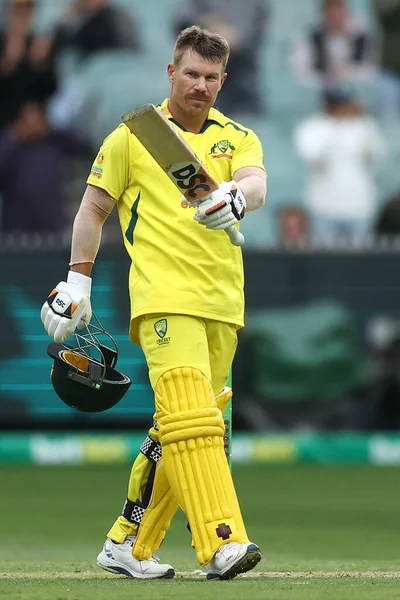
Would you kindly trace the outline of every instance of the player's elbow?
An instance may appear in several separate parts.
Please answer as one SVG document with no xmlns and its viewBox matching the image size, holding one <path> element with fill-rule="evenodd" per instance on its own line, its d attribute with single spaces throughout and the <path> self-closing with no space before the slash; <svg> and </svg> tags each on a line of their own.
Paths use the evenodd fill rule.
<svg viewBox="0 0 400 600">
<path fill-rule="evenodd" d="M 265 204 L 266 200 L 267 190 L 267 182 L 266 178 L 262 180 L 261 180 L 257 190 L 256 198 L 255 199 L 255 205 L 256 203 L 255 209 L 261 208 Z"/>
<path fill-rule="evenodd" d="M 267 181 L 266 172 L 251 174 L 251 176 L 238 180 L 239 185 L 246 199 L 247 211 L 252 211 L 262 207 L 265 203 L 267 188 Z"/>
</svg>

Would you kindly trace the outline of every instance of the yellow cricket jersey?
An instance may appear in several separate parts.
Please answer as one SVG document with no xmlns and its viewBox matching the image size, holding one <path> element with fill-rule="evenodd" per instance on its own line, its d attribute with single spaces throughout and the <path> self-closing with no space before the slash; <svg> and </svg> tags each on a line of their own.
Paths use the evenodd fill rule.
<svg viewBox="0 0 400 600">
<path fill-rule="evenodd" d="M 138 344 L 136 319 L 144 314 L 159 313 L 188 314 L 235 324 L 238 328 L 244 325 L 243 267 L 241 249 L 232 245 L 225 231 L 208 230 L 193 220 L 194 208 L 182 208 L 180 192 L 126 125 L 121 124 L 104 140 L 86 183 L 105 189 L 117 202 L 120 223 L 125 246 L 132 261 L 129 280 L 131 307 L 131 340 Z M 186 140 L 217 182 L 230 181 L 238 169 L 249 166 L 264 168 L 261 143 L 253 131 L 245 128 L 212 108 L 201 132 L 197 134 L 189 132 L 176 123 L 170 114 L 166 115 Z M 168 107 L 168 98 L 159 108 Z"/>
</svg>

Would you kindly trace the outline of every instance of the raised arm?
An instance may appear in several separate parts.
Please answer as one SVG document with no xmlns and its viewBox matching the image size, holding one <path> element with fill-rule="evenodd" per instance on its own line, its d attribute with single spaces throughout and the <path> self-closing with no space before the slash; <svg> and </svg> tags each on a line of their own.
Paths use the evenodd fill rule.
<svg viewBox="0 0 400 600">
<path fill-rule="evenodd" d="M 267 175 L 265 171 L 258 167 L 243 167 L 236 171 L 233 178 L 239 185 L 246 199 L 246 210 L 249 211 L 256 210 L 264 205 L 267 192 Z"/>
</svg>

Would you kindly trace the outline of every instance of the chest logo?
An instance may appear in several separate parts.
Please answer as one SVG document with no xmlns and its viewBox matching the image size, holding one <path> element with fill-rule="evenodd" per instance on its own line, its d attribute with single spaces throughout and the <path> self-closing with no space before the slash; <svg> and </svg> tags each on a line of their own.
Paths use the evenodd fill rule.
<svg viewBox="0 0 400 600">
<path fill-rule="evenodd" d="M 213 145 L 210 151 L 212 158 L 232 158 L 232 154 L 236 148 L 227 140 L 221 140 Z"/>
</svg>

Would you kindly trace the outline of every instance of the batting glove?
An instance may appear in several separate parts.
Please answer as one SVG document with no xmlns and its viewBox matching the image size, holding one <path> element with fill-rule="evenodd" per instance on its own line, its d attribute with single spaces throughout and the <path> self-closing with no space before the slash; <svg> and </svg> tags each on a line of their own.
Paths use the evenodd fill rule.
<svg viewBox="0 0 400 600">
<path fill-rule="evenodd" d="M 208 199 L 204 200 L 199 206 L 193 218 L 208 229 L 218 230 L 227 229 L 235 224 L 245 216 L 246 208 L 246 203 L 244 195 L 239 186 L 234 180 L 229 182 L 223 182 L 216 191 L 211 194 Z"/>
<path fill-rule="evenodd" d="M 92 279 L 80 273 L 69 271 L 66 283 L 62 280 L 52 291 L 41 309 L 41 319 L 46 331 L 55 342 L 62 343 L 73 334 L 76 328 L 80 329 L 88 325 L 91 319 L 92 313 L 90 298 Z"/>
</svg>

